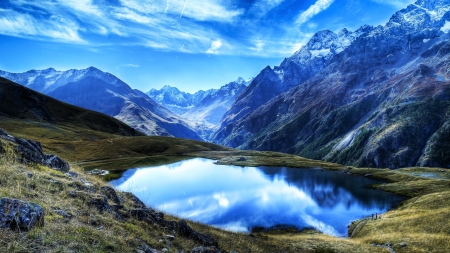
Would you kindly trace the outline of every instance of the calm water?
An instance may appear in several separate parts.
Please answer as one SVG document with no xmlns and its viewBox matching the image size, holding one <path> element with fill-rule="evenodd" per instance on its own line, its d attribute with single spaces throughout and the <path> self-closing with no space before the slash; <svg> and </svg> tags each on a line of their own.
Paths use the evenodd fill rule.
<svg viewBox="0 0 450 253">
<path fill-rule="evenodd" d="M 215 165 L 212 160 L 196 158 L 162 166 L 131 169 L 127 170 L 120 178 L 109 182 L 120 190 L 133 192 L 148 205 L 168 213 L 233 231 L 251 231 L 254 226 L 271 227 L 279 225 L 291 225 L 300 228 L 314 228 L 331 235 L 347 236 L 347 226 L 352 221 L 376 213 L 381 213 L 395 207 L 403 198 L 377 190 L 366 188 L 367 185 L 379 183 L 380 182 L 359 176 L 354 176 L 339 172 L 323 171 L 319 169 L 299 169 L 272 167 L 244 167 L 221 165 Z"/>
</svg>

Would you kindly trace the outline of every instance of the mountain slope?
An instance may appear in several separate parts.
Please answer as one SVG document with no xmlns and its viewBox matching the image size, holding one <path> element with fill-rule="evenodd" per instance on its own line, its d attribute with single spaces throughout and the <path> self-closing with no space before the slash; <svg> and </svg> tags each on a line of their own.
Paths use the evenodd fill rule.
<svg viewBox="0 0 450 253">
<path fill-rule="evenodd" d="M 235 100 L 236 97 L 245 89 L 248 82 L 241 78 L 238 78 L 237 80 L 229 83 L 221 87 L 220 89 L 212 91 L 185 113 L 182 116 L 187 119 L 198 122 L 203 122 L 209 125 L 217 125 L 220 121 L 225 112 L 227 111 Z"/>
<path fill-rule="evenodd" d="M 82 79 L 86 77 L 94 77 L 116 86 L 122 86 L 126 84 L 112 74 L 103 72 L 98 69 L 90 66 L 89 68 L 80 70 L 73 69 L 66 71 L 57 71 L 53 68 L 49 68 L 44 70 L 32 70 L 22 73 L 11 73 L 0 70 L 0 76 L 8 79 L 44 94 L 46 94 L 70 82 L 74 82 Z"/>
<path fill-rule="evenodd" d="M 9 73 L 4 71 L 0 71 L 0 75 L 43 93 L 47 94 L 58 99 L 74 105 L 104 113 L 122 120 L 129 125 L 148 135 L 158 135 L 171 136 L 199 140 L 203 139 L 194 132 L 189 124 L 141 92 L 138 92 L 132 89 L 125 83 L 113 75 L 92 67 L 82 70 L 57 71 L 51 68 L 44 70 L 33 70 L 22 73 Z M 142 110 L 142 113 L 135 113 Z M 134 110 L 129 109 L 134 106 Z"/>
<path fill-rule="evenodd" d="M 73 126 L 80 126 L 97 131 L 108 133 L 118 134 L 128 136 L 142 135 L 141 133 L 116 119 L 103 114 L 67 104 L 29 89 L 6 79 L 0 77 L 0 115 L 12 118 L 24 119 L 28 120 L 49 122 L 53 124 L 65 124 Z"/>
<path fill-rule="evenodd" d="M 163 106 L 167 108 L 176 114 L 181 115 L 185 113 L 197 104 L 202 100 L 208 95 L 215 91 L 214 89 L 210 89 L 205 91 L 201 90 L 193 94 L 188 93 L 178 90 L 178 88 L 167 85 L 160 89 L 161 90 L 152 89 L 148 92 L 146 94 L 153 99 Z"/>
<path fill-rule="evenodd" d="M 317 32 L 306 45 L 290 57 L 285 59 L 281 64 L 273 69 L 268 66 L 261 71 L 241 94 L 236 99 L 234 103 L 231 107 L 225 114 L 220 124 L 219 130 L 214 134 L 213 139 L 217 142 L 222 142 L 224 137 L 230 134 L 227 130 L 231 128 L 235 121 L 239 120 L 274 97 L 307 80 L 312 77 L 325 67 L 333 57 L 335 55 L 343 51 L 359 35 L 369 32 L 373 28 L 365 26 L 352 33 L 345 28 L 338 34 L 328 30 Z"/>
<path fill-rule="evenodd" d="M 79 106 L 104 113 L 113 116 L 140 131 L 148 135 L 174 136 L 183 138 L 202 140 L 185 122 L 168 110 L 150 99 L 142 96 L 142 94 L 138 94 L 127 85 L 116 86 L 95 77 L 87 76 L 89 77 L 61 86 L 48 94 L 57 99 Z"/>
<path fill-rule="evenodd" d="M 230 146 L 248 149 L 271 150 L 293 153 L 310 158 L 320 159 L 359 166 L 383 167 L 398 168 L 418 165 L 450 167 L 449 144 L 450 136 L 448 116 L 450 105 L 449 37 L 450 1 L 419 1 L 396 13 L 385 26 L 380 26 L 360 35 L 347 47 L 341 52 L 332 57 L 328 64 L 313 77 L 305 82 L 297 77 L 297 86 L 279 95 L 243 116 L 238 114 L 233 114 L 235 108 L 230 109 L 228 115 L 234 116 L 234 120 L 223 121 L 221 127 L 214 137 L 215 142 Z M 276 81 L 276 73 L 266 69 L 262 72 Z"/>
</svg>

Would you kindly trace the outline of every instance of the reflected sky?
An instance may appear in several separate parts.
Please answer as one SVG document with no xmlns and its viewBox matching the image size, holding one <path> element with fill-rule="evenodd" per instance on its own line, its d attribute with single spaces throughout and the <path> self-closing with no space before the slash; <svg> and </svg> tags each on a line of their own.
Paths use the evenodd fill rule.
<svg viewBox="0 0 450 253">
<path fill-rule="evenodd" d="M 129 169 L 119 179 L 109 182 L 115 187 L 123 191 L 128 191 L 132 192 L 148 205 L 175 215 L 233 231 L 248 232 L 255 226 L 270 227 L 278 225 L 293 225 L 300 229 L 312 227 L 328 234 L 339 236 L 347 236 L 347 225 L 352 221 L 376 213 L 384 212 L 396 206 L 403 199 L 398 196 L 380 191 L 366 188 L 367 185 L 374 184 L 380 182 L 363 177 L 354 176 L 339 172 L 334 172 L 317 169 L 300 169 L 269 167 L 244 167 L 221 165 L 217 165 L 211 160 L 197 158 L 168 165 L 144 168 Z"/>
</svg>

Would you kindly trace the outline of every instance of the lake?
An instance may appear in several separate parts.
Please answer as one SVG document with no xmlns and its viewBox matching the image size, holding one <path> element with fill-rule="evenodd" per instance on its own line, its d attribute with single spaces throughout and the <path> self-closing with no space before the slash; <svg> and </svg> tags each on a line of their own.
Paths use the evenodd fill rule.
<svg viewBox="0 0 450 253">
<path fill-rule="evenodd" d="M 369 188 L 369 185 L 380 183 L 379 181 L 360 176 L 350 175 L 345 173 L 322 170 L 317 168 L 303 169 L 276 167 L 244 167 L 214 164 L 213 160 L 197 158 L 166 165 L 128 169 L 121 177 L 109 183 L 118 189 L 132 192 L 146 204 L 167 213 L 236 232 L 249 232 L 256 227 L 272 228 L 283 226 L 293 226 L 299 229 L 313 228 L 330 235 L 347 236 L 347 227 L 352 221 L 395 208 L 404 198 L 396 195 Z"/>
</svg>

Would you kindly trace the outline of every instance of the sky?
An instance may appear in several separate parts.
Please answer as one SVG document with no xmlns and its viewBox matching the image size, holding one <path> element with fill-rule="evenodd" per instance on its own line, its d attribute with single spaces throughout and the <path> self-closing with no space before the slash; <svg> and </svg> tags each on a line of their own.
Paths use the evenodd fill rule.
<svg viewBox="0 0 450 253">
<path fill-rule="evenodd" d="M 52 67 L 58 70 L 81 69 L 93 66 L 120 78 L 132 87 L 146 92 L 153 88 L 159 89 L 166 84 L 191 93 L 203 89 L 218 88 L 240 77 L 247 79 L 255 76 L 266 66 L 276 66 L 308 42 L 315 32 L 327 29 L 338 33 L 343 27 L 353 31 L 364 25 L 384 25 L 395 12 L 416 1 L 414 0 L 38 0 L 0 0 L 0 70 L 17 73 L 35 69 L 44 69 Z"/>
</svg>

